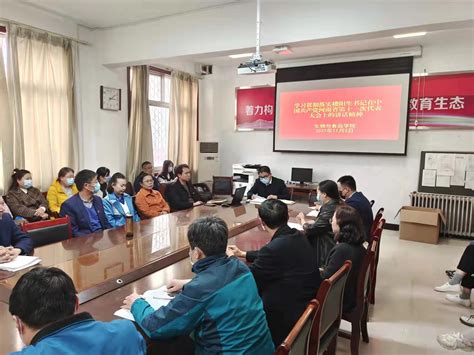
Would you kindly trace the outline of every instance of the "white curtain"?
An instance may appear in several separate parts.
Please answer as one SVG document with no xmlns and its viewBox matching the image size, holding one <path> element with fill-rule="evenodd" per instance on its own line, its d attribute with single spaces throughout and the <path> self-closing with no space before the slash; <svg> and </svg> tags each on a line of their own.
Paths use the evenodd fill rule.
<svg viewBox="0 0 474 355">
<path fill-rule="evenodd" d="M 8 71 L 9 77 L 10 105 L 14 120 L 19 121 L 13 139 L 18 150 L 14 156 L 21 156 L 23 146 L 24 156 L 24 162 L 21 166 L 21 158 L 16 158 L 15 164 L 17 168 L 26 168 L 32 172 L 34 185 L 44 192 L 56 177 L 59 169 L 64 166 L 77 168 L 77 124 L 74 106 L 74 75 L 72 42 L 69 40 L 12 25 L 7 30 L 9 41 Z"/>
<path fill-rule="evenodd" d="M 0 163 L 0 195 L 6 194 L 10 177 L 10 172 L 14 169 L 13 146 L 13 139 L 12 141 L 13 128 L 10 109 L 5 70 L 4 55 L 3 48 L 5 39 L 0 36 Z"/>
<path fill-rule="evenodd" d="M 198 97 L 198 79 L 186 73 L 174 71 L 171 76 L 170 124 L 169 135 L 169 157 L 177 165 L 183 163 L 188 163 L 193 174 L 193 180 L 197 177 L 198 151 L 197 147 L 198 143 L 197 139 Z"/>
</svg>

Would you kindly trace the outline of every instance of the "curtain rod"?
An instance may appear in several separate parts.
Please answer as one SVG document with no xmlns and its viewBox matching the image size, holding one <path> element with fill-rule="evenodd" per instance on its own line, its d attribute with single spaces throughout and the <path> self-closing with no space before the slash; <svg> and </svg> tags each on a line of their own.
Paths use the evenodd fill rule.
<svg viewBox="0 0 474 355">
<path fill-rule="evenodd" d="M 91 43 L 71 37 L 67 36 L 54 32 L 50 31 L 23 23 L 15 21 L 0 17 L 0 23 L 4 23 L 17 25 L 31 29 L 38 31 L 45 32 L 51 35 L 61 37 L 75 42 L 80 44 L 87 45 L 91 45 Z"/>
</svg>

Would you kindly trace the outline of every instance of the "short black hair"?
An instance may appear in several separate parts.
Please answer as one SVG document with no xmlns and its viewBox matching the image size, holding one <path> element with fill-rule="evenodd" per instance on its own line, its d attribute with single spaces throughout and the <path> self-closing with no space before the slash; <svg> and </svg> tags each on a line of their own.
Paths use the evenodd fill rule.
<svg viewBox="0 0 474 355">
<path fill-rule="evenodd" d="M 144 161 L 141 165 L 142 170 L 146 165 L 151 165 L 153 164 L 149 161 Z"/>
<path fill-rule="evenodd" d="M 272 174 L 271 173 L 271 171 L 269 167 L 267 166 L 261 166 L 258 170 L 258 172 L 259 174 L 264 173 Z"/>
<path fill-rule="evenodd" d="M 282 226 L 287 225 L 289 217 L 288 212 L 288 208 L 286 204 L 279 200 L 265 200 L 260 206 L 258 210 L 258 214 L 261 219 L 268 227 L 272 229 L 276 229 Z"/>
<path fill-rule="evenodd" d="M 175 175 L 178 176 L 176 175 L 180 175 L 184 172 L 183 171 L 185 168 L 190 169 L 188 165 L 186 164 L 180 164 L 175 167 Z"/>
<path fill-rule="evenodd" d="M 110 175 L 110 170 L 108 168 L 104 167 L 99 167 L 96 172 L 99 177 L 106 177 Z"/>
<path fill-rule="evenodd" d="M 12 190 L 18 187 L 19 186 L 17 180 L 21 180 L 25 175 L 30 174 L 31 174 L 30 171 L 29 171 L 25 169 L 14 169 L 12 174 L 11 179 L 12 180 L 10 185 L 9 190 Z"/>
<path fill-rule="evenodd" d="M 85 169 L 78 172 L 75 177 L 75 183 L 78 190 L 78 191 L 82 191 L 84 187 L 84 184 L 89 183 L 98 175 L 94 172 L 90 170 Z"/>
<path fill-rule="evenodd" d="M 340 200 L 340 197 L 338 188 L 337 183 L 331 180 L 323 180 L 325 181 L 321 181 L 318 185 L 318 189 L 329 197 L 334 200 Z"/>
<path fill-rule="evenodd" d="M 355 179 L 351 176 L 350 175 L 347 175 L 340 177 L 337 182 L 338 182 L 342 185 L 344 185 L 353 191 L 356 191 L 356 183 Z"/>
<path fill-rule="evenodd" d="M 17 316 L 28 326 L 34 329 L 39 329 L 49 324 L 71 316 L 74 314 L 76 308 L 77 292 L 71 278 L 63 271 L 54 267 L 37 267 L 22 275 L 12 290 L 9 300 L 9 310 L 11 314 Z"/>
<path fill-rule="evenodd" d="M 108 183 L 107 188 L 107 192 L 110 194 L 114 192 L 113 187 L 112 185 L 116 183 L 118 179 L 123 179 L 127 180 L 125 176 L 122 173 L 118 172 L 114 174 L 113 174 L 111 178 Z"/>
<path fill-rule="evenodd" d="M 202 250 L 206 257 L 225 253 L 227 248 L 228 238 L 228 228 L 225 222 L 221 218 L 215 217 L 204 217 L 196 220 L 189 226 L 187 235 L 189 243 L 192 249 L 198 247 Z"/>
</svg>

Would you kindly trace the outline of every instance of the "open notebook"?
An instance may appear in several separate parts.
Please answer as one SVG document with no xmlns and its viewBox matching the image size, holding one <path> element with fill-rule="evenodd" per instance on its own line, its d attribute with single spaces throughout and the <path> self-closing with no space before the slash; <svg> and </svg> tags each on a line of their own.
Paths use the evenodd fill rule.
<svg viewBox="0 0 474 355">
<path fill-rule="evenodd" d="M 166 306 L 175 296 L 170 296 L 166 290 L 166 285 L 164 285 L 157 289 L 147 291 L 143 294 L 143 298 L 149 303 L 152 308 L 156 310 L 161 307 Z M 116 316 L 130 320 L 134 321 L 134 317 L 130 311 L 125 309 L 119 309 L 113 314 Z"/>
<path fill-rule="evenodd" d="M 33 256 L 29 256 L 19 255 L 13 261 L 6 263 L 1 263 L 0 266 L 0 270 L 10 271 L 11 272 L 15 272 L 35 265 L 41 262 L 41 261 L 42 260 L 37 257 Z"/>
<path fill-rule="evenodd" d="M 263 203 L 266 199 L 266 198 L 259 196 L 257 196 L 257 197 L 251 200 L 250 199 L 250 203 L 255 204 L 259 204 Z M 295 204 L 295 201 L 288 200 L 284 199 L 279 199 L 279 200 L 287 205 L 290 205 Z"/>
</svg>

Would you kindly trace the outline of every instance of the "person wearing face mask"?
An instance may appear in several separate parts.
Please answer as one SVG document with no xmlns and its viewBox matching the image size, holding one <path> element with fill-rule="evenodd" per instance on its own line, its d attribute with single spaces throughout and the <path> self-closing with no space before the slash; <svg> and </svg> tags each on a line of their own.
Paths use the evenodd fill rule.
<svg viewBox="0 0 474 355">
<path fill-rule="evenodd" d="M 266 316 L 275 346 L 282 343 L 304 311 L 310 300 L 314 298 L 322 280 L 310 245 L 306 237 L 299 230 L 288 227 L 288 206 L 278 200 L 265 200 L 258 210 L 259 217 L 265 230 L 273 237 L 269 243 L 257 251 L 242 251 L 234 245 L 228 246 L 228 254 L 243 258 L 252 263 L 249 267 L 254 277 L 262 299 Z"/>
<path fill-rule="evenodd" d="M 142 172 L 143 173 L 148 174 L 152 176 L 154 181 L 153 188 L 154 190 L 159 191 L 159 187 L 160 183 L 159 184 L 158 178 L 153 175 L 153 165 L 150 161 L 146 161 L 141 164 L 141 166 L 142 170 L 135 179 L 133 186 L 135 193 L 139 193 L 138 192 L 141 188 L 141 184 L 140 180 Z"/>
<path fill-rule="evenodd" d="M 15 259 L 19 255 L 29 255 L 33 250 L 33 243 L 29 235 L 21 231 L 19 227 L 15 223 L 10 215 L 5 210 L 5 204 L 3 200 L 0 203 L 0 263 L 9 262 Z"/>
<path fill-rule="evenodd" d="M 6 201 L 14 217 L 20 217 L 25 219 L 29 222 L 39 221 L 49 219 L 48 208 L 48 203 L 39 189 L 33 187 L 31 174 L 28 170 L 20 169 L 15 169 L 10 187 L 6 197 Z"/>
<path fill-rule="evenodd" d="M 99 167 L 96 172 L 98 181 L 100 185 L 100 191 L 99 191 L 95 194 L 103 199 L 107 194 L 107 189 L 108 183 L 110 179 L 110 171 L 108 168 L 104 167 Z"/>
<path fill-rule="evenodd" d="M 174 182 L 178 179 L 177 178 L 174 173 L 174 166 L 173 162 L 169 160 L 164 160 L 161 172 L 158 176 L 158 180 L 160 184 L 169 184 Z"/>
<path fill-rule="evenodd" d="M 104 322 L 96 321 L 88 312 L 78 312 L 79 302 L 73 280 L 63 271 L 54 267 L 36 267 L 21 276 L 13 288 L 9 300 L 9 311 L 12 315 L 24 346 L 22 350 L 11 354 L 31 355 L 36 354 L 57 354 L 68 355 L 101 354 L 127 355 L 131 354 L 146 355 L 146 344 L 144 338 L 137 330 L 132 322 L 123 319 Z"/>
<path fill-rule="evenodd" d="M 368 199 L 364 196 L 362 192 L 357 191 L 355 179 L 351 176 L 347 175 L 339 178 L 338 183 L 339 192 L 342 199 L 344 199 L 346 204 L 356 209 L 360 215 L 362 219 L 364 227 L 365 234 L 365 238 L 368 242 L 372 236 L 370 236 L 370 232 L 373 222 L 373 214 L 372 207 Z"/>
<path fill-rule="evenodd" d="M 290 199 L 290 194 L 283 180 L 272 176 L 270 168 L 267 166 L 261 166 L 258 171 L 259 178 L 254 184 L 251 189 L 247 193 L 247 198 L 252 199 L 258 196 L 269 199 Z"/>
<path fill-rule="evenodd" d="M 321 277 L 325 279 L 330 277 L 338 271 L 343 265 L 346 260 L 351 260 L 352 266 L 346 284 L 344 292 L 343 308 L 343 312 L 350 312 L 356 306 L 357 298 L 357 283 L 359 275 L 359 271 L 366 253 L 366 249 L 363 245 L 365 237 L 362 221 L 358 212 L 352 207 L 345 205 L 340 205 L 336 210 L 331 220 L 331 226 L 336 244 L 329 253 L 326 264 L 321 271 Z"/>
<path fill-rule="evenodd" d="M 100 191 L 100 185 L 98 181 L 97 174 L 90 170 L 82 170 L 76 175 L 75 180 L 76 185 L 79 192 L 64 202 L 61 207 L 59 216 L 63 217 L 67 215 L 70 219 L 72 229 L 72 233 L 74 237 L 82 236 L 103 230 L 111 228 L 104 211 L 103 203 L 101 198 L 95 195 Z"/>
<path fill-rule="evenodd" d="M 305 216 L 303 213 L 298 214 L 297 218 L 303 226 L 304 231 L 313 247 L 316 255 L 316 259 L 319 267 L 324 264 L 331 249 L 334 247 L 335 243 L 331 226 L 331 219 L 333 216 L 336 209 L 342 202 L 340 198 L 337 183 L 331 180 L 325 180 L 320 182 L 317 189 L 317 200 L 321 205 L 318 216 L 314 221 L 306 221 Z"/>
<path fill-rule="evenodd" d="M 50 211 L 53 213 L 59 214 L 62 203 L 72 196 L 78 192 L 76 185 L 74 183 L 74 170 L 68 167 L 64 167 L 59 170 L 58 177 L 53 183 L 48 190 L 47 197 L 48 202 Z"/>
<path fill-rule="evenodd" d="M 135 203 L 137 207 L 138 211 L 143 218 L 152 218 L 160 215 L 170 213 L 170 207 L 163 197 L 160 192 L 153 189 L 153 185 L 154 181 L 152 176 L 146 173 L 142 173 L 140 182 L 141 188 L 138 192 L 135 197 Z"/>
<path fill-rule="evenodd" d="M 190 224 L 187 235 L 190 247 L 190 259 L 195 277 L 190 280 L 172 280 L 167 284 L 168 292 L 179 292 L 167 305 L 155 310 L 138 294 L 134 293 L 125 298 L 123 308 L 130 309 L 138 325 L 153 339 L 164 339 L 194 332 L 195 354 L 232 354 L 267 355 L 274 354 L 274 347 L 265 316 L 262 303 L 252 274 L 246 265 L 234 257 L 227 257 L 226 252 L 228 237 L 228 227 L 222 219 L 215 217 L 203 217 Z"/>
<path fill-rule="evenodd" d="M 141 221 L 135 208 L 131 196 L 125 193 L 127 181 L 125 176 L 120 173 L 115 173 L 110 179 L 107 191 L 108 195 L 103 199 L 104 211 L 108 221 L 112 228 L 116 228 L 125 225 L 127 215 L 132 216 L 134 222 Z"/>
</svg>

